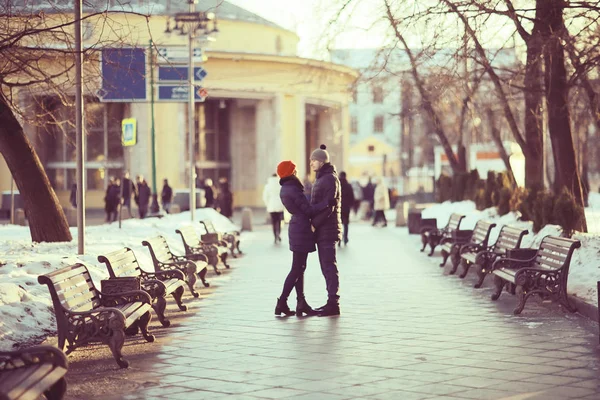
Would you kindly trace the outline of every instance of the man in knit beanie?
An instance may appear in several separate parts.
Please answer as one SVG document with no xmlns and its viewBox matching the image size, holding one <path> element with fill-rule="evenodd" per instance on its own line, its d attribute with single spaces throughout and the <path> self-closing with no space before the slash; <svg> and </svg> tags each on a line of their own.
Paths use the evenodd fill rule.
<svg viewBox="0 0 600 400">
<path fill-rule="evenodd" d="M 339 301 L 339 277 L 336 256 L 336 244 L 341 238 L 341 188 L 336 169 L 330 162 L 330 158 L 325 145 L 321 144 L 320 148 L 313 151 L 310 158 L 310 168 L 316 172 L 316 180 L 313 185 L 311 196 L 311 205 L 325 202 L 331 206 L 324 211 L 312 218 L 312 223 L 315 229 L 315 236 L 321 268 L 326 284 L 328 295 L 327 304 L 317 309 L 320 316 L 331 316 L 340 314 Z"/>
</svg>

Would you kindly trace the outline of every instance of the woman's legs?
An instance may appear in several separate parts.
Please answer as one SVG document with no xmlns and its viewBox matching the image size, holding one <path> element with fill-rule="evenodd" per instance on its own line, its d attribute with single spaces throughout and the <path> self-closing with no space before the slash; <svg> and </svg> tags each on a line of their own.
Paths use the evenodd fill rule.
<svg viewBox="0 0 600 400">
<path fill-rule="evenodd" d="M 304 297 L 303 284 L 304 272 L 306 268 L 306 264 L 308 253 L 298 252 L 293 252 L 293 256 L 292 267 L 285 280 L 283 290 L 280 299 L 283 301 L 287 299 L 295 286 L 298 299 L 299 298 Z"/>
</svg>

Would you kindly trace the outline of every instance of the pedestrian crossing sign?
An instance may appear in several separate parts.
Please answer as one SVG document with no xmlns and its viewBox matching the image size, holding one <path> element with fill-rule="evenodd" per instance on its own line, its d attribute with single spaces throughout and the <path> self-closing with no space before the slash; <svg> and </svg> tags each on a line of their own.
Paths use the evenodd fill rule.
<svg viewBox="0 0 600 400">
<path fill-rule="evenodd" d="M 122 146 L 134 146 L 137 142 L 137 124 L 135 118 L 127 118 L 122 120 Z"/>
</svg>

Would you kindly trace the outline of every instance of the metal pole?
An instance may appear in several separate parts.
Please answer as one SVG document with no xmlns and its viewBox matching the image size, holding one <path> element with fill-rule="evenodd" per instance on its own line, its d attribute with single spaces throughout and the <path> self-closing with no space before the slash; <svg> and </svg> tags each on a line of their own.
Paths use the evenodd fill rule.
<svg viewBox="0 0 600 400">
<path fill-rule="evenodd" d="M 78 238 L 78 254 L 85 254 L 85 198 L 84 194 L 85 190 L 85 139 L 83 125 L 83 109 L 82 76 L 82 42 L 81 29 L 82 7 L 82 0 L 75 0 L 75 44 L 74 51 L 75 49 L 76 93 L 76 147 L 77 153 L 76 160 L 77 200 L 77 216 Z"/>
<path fill-rule="evenodd" d="M 194 72 L 193 55 L 194 45 L 193 41 L 194 37 L 194 29 L 192 24 L 190 24 L 188 35 L 188 83 L 189 87 L 188 100 L 188 114 L 189 146 L 190 178 L 190 212 L 192 223 L 195 218 L 196 199 L 195 192 L 195 103 L 194 80 Z M 195 0 L 189 0 L 189 13 L 195 13 Z"/>
<path fill-rule="evenodd" d="M 14 179 L 11 174 L 11 183 L 10 190 L 11 194 L 10 213 L 10 224 L 14 224 L 14 209 L 15 211 L 14 202 Z"/>
<path fill-rule="evenodd" d="M 150 83 L 151 97 L 150 101 L 151 111 L 151 135 L 152 157 L 152 193 L 151 213 L 155 214 L 160 211 L 157 199 L 157 195 L 156 162 L 156 149 L 155 126 L 154 87 L 154 76 L 153 53 L 153 43 L 150 39 L 149 46 L 149 53 L 150 75 Z"/>
</svg>

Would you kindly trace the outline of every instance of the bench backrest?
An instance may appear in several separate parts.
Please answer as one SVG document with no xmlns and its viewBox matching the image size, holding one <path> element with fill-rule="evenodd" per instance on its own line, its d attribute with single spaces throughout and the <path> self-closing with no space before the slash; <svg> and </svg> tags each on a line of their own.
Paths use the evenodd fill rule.
<svg viewBox="0 0 600 400">
<path fill-rule="evenodd" d="M 462 219 L 466 216 L 454 213 L 450 216 L 448 223 L 445 228 L 445 230 L 449 231 L 458 230 L 462 221 Z"/>
<path fill-rule="evenodd" d="M 77 312 L 90 311 L 100 306 L 100 299 L 98 290 L 96 289 L 86 266 L 82 264 L 78 263 L 60 269 L 49 274 L 38 276 L 38 283 L 47 285 L 49 289 L 59 324 L 62 324 L 59 317 L 61 309 L 64 309 Z"/>
<path fill-rule="evenodd" d="M 162 263 L 169 263 L 173 261 L 174 257 L 171 251 L 165 238 L 161 235 L 142 241 L 142 245 L 148 247 L 155 269 L 160 269 L 159 266 Z"/>
<path fill-rule="evenodd" d="M 218 233 L 215 228 L 211 220 L 204 220 L 199 222 L 205 227 L 206 233 L 211 234 L 211 233 L 213 234 Z"/>
<path fill-rule="evenodd" d="M 558 270 L 563 269 L 565 278 L 568 274 L 568 270 L 573 251 L 580 247 L 581 243 L 576 240 L 566 238 L 547 236 L 542 240 L 532 267 L 550 270 Z"/>
<path fill-rule="evenodd" d="M 197 234 L 193 226 L 187 225 L 176 230 L 176 233 L 180 234 L 182 238 L 184 246 L 186 249 L 190 248 L 194 248 L 200 244 L 200 239 Z"/>
<path fill-rule="evenodd" d="M 105 264 L 111 278 L 120 277 L 135 277 L 141 275 L 141 269 L 133 251 L 129 248 L 123 248 L 106 254 L 98 256 L 98 261 Z"/>
<path fill-rule="evenodd" d="M 526 229 L 523 230 L 505 225 L 501 230 L 494 246 L 494 251 L 498 253 L 504 253 L 508 250 L 520 248 L 521 242 L 524 236 L 530 232 Z"/>
<path fill-rule="evenodd" d="M 473 243 L 480 244 L 485 247 L 487 247 L 487 245 L 491 231 L 497 224 L 487 221 L 479 220 L 476 224 L 471 237 L 471 242 Z"/>
</svg>

